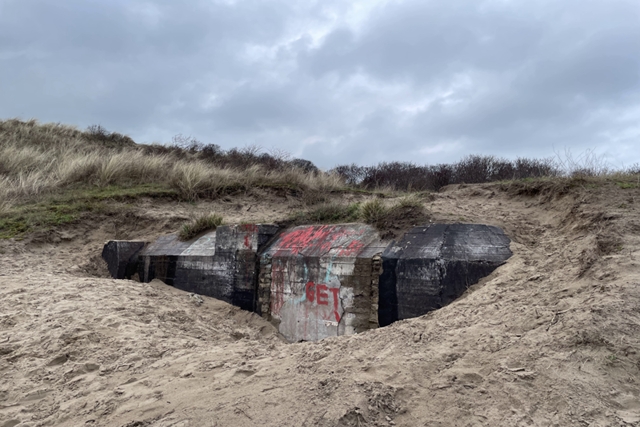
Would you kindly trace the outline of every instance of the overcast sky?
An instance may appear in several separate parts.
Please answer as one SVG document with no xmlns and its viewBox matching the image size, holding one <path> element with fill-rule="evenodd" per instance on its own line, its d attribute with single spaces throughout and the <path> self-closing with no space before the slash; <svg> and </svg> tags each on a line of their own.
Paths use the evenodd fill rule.
<svg viewBox="0 0 640 427">
<path fill-rule="evenodd" d="M 544 157 L 569 149 L 576 155 L 592 148 L 617 168 L 640 162 L 640 0 L 323 0 L 319 1 L 263 0 L 146 0 L 0 0 L 0 118 L 21 117 L 72 124 L 82 128 L 94 123 L 131 136 L 138 142 L 170 142 L 173 135 L 181 134 L 226 147 L 253 145 L 284 150 L 327 168 L 346 163 L 368 164 L 396 160 L 427 164 L 455 161 L 468 154 L 489 154 L 506 157 Z"/>
</svg>

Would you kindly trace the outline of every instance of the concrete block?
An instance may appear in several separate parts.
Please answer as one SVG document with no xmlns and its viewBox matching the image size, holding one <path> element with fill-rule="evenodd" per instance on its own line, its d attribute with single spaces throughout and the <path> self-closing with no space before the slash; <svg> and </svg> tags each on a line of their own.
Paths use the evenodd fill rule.
<svg viewBox="0 0 640 427">
<path fill-rule="evenodd" d="M 448 304 L 458 297 L 470 286 L 476 283 L 506 261 L 512 254 L 509 248 L 510 240 L 500 228 L 476 224 L 433 224 L 428 226 L 412 228 L 399 242 L 393 242 L 382 254 L 382 273 L 379 283 L 379 326 L 385 326 L 397 320 L 420 316 Z"/>
<path fill-rule="evenodd" d="M 182 242 L 175 235 L 161 236 L 141 253 L 139 268 L 141 281 L 148 282 L 156 278 L 183 290 L 216 298 L 228 302 L 246 310 L 261 312 L 257 304 L 258 278 L 258 253 L 279 230 L 278 226 L 269 224 L 265 225 L 246 224 L 240 225 L 219 226 L 215 231 L 206 234 L 195 240 Z"/>
<path fill-rule="evenodd" d="M 102 257 L 107 263 L 110 275 L 115 279 L 129 279 L 135 274 L 137 269 L 138 255 L 147 242 L 139 241 L 124 241 L 114 240 L 105 244 L 102 253 Z"/>
<path fill-rule="evenodd" d="M 385 246 L 379 239 L 378 233 L 370 226 L 363 224 L 343 224 L 339 225 L 317 225 L 296 227 L 282 232 L 264 252 L 261 258 L 263 277 L 262 286 L 266 286 L 270 276 L 269 293 L 260 293 L 259 305 L 269 307 L 270 318 L 277 324 L 281 334 L 290 341 L 315 341 L 326 337 L 356 333 L 369 329 L 372 293 L 371 286 L 378 274 L 372 267 L 374 255 L 381 254 Z M 264 265 L 271 265 L 271 272 L 265 271 Z"/>
</svg>

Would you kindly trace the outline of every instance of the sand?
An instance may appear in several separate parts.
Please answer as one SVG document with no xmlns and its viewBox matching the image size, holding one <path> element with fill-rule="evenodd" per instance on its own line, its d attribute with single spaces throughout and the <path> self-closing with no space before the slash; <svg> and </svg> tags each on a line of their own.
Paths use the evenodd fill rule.
<svg viewBox="0 0 640 427">
<path fill-rule="evenodd" d="M 272 325 L 255 315 L 207 297 L 198 298 L 157 281 L 146 284 L 106 278 L 99 256 L 103 243 L 110 238 L 150 238 L 172 230 L 195 210 L 216 210 L 229 220 L 275 221 L 300 204 L 292 198 L 254 195 L 192 205 L 144 200 L 136 204 L 137 214 L 93 219 L 45 236 L 35 236 L 24 241 L 0 241 L 0 427 L 57 426 L 425 426 L 640 426 L 640 190 L 609 185 L 537 186 L 499 184 L 449 187 L 425 203 L 435 220 L 454 222 L 480 222 L 502 227 L 512 239 L 513 257 L 454 303 L 430 314 L 353 336 L 326 339 L 316 343 L 285 343 Z"/>
</svg>

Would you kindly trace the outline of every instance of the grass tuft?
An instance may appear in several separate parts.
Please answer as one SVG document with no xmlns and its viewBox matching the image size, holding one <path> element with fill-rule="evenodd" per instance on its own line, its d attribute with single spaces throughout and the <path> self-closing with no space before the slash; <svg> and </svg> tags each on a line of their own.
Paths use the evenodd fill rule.
<svg viewBox="0 0 640 427">
<path fill-rule="evenodd" d="M 344 223 L 355 222 L 360 219 L 360 203 L 347 204 L 337 203 L 323 203 L 309 210 L 296 213 L 285 222 L 295 224 L 336 223 Z"/>
<path fill-rule="evenodd" d="M 621 182 L 619 181 L 615 184 L 621 189 L 630 189 L 639 188 L 640 186 L 638 183 L 632 182 Z"/>
<path fill-rule="evenodd" d="M 179 239 L 185 241 L 190 240 L 204 232 L 214 230 L 219 226 L 223 224 L 223 217 L 214 213 L 199 216 L 193 219 L 191 222 L 183 224 L 178 234 Z"/>
<path fill-rule="evenodd" d="M 388 214 L 389 210 L 379 199 L 374 199 L 366 202 L 362 205 L 361 213 L 361 217 L 366 223 L 371 224 L 376 224 L 383 218 Z"/>
<path fill-rule="evenodd" d="M 283 223 L 289 225 L 323 224 L 336 223 L 364 222 L 377 228 L 382 234 L 383 238 L 394 238 L 401 231 L 416 225 L 428 224 L 429 216 L 419 195 L 404 197 L 394 204 L 387 206 L 378 198 L 361 203 L 344 204 L 338 203 L 325 203 L 308 210 L 296 213 Z"/>
</svg>

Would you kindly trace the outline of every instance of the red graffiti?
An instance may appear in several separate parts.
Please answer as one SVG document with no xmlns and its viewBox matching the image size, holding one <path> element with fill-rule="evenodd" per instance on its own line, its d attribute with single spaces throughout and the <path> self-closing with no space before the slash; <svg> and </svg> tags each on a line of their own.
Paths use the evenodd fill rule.
<svg viewBox="0 0 640 427">
<path fill-rule="evenodd" d="M 284 300 L 285 284 L 285 266 L 276 260 L 273 265 L 272 270 L 272 278 L 270 310 L 272 314 L 279 315 L 281 309 L 285 302 Z"/>
<path fill-rule="evenodd" d="M 363 242 L 359 240 L 353 240 L 348 246 L 340 251 L 339 256 L 351 256 L 355 255 L 360 252 L 360 250 L 364 248 L 364 246 L 365 246 Z"/>
<path fill-rule="evenodd" d="M 306 284 L 306 294 L 307 300 L 313 303 L 315 298 L 315 284 L 311 281 Z"/>
<path fill-rule="evenodd" d="M 339 288 L 330 288 L 329 290 L 332 292 L 333 296 L 334 305 L 334 309 L 337 310 L 338 308 L 338 302 Z"/>
<path fill-rule="evenodd" d="M 341 317 L 338 311 L 339 305 L 339 288 L 328 287 L 326 284 L 316 284 L 310 280 L 306 285 L 305 290 L 306 294 L 306 298 L 309 303 L 316 303 L 316 305 L 323 305 L 328 306 L 329 304 L 328 297 L 331 292 L 333 299 L 333 314 L 337 322 L 340 322 Z"/>
<path fill-rule="evenodd" d="M 252 236 L 258 233 L 259 229 L 258 225 L 254 224 L 242 224 L 238 226 L 238 230 L 242 233 L 244 233 L 244 247 L 251 249 L 251 240 Z"/>
<path fill-rule="evenodd" d="M 361 239 L 365 233 L 365 229 L 346 228 L 343 226 L 310 226 L 299 228 L 283 234 L 276 245 L 277 251 L 273 257 L 296 255 L 303 251 L 308 256 L 318 256 L 335 249 L 338 256 L 354 256 L 365 246 Z M 345 244 L 347 247 L 340 247 Z"/>
<path fill-rule="evenodd" d="M 327 292 L 328 288 L 325 284 L 318 284 L 317 287 L 317 298 L 316 300 L 318 305 L 328 305 L 328 296 Z"/>
<path fill-rule="evenodd" d="M 339 288 L 330 288 L 330 292 L 331 291 L 333 295 L 334 307 L 334 314 L 337 322 L 339 322 L 341 318 L 338 312 L 338 302 Z"/>
</svg>

